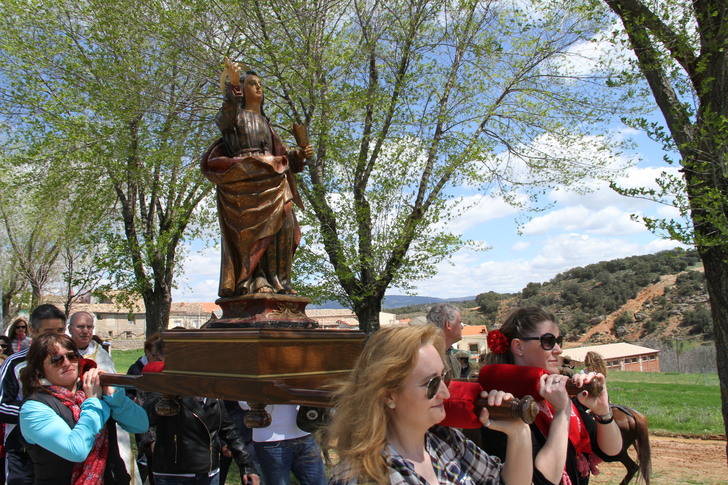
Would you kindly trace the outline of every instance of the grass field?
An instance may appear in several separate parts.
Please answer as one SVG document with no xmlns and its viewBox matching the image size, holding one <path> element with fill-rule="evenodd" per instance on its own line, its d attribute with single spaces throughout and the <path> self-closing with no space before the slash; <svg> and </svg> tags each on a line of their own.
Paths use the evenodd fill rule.
<svg viewBox="0 0 728 485">
<path fill-rule="evenodd" d="M 656 430 L 689 435 L 723 434 L 724 430 L 720 408 L 720 393 L 717 374 L 642 373 L 613 371 L 609 373 L 608 380 L 609 397 L 611 402 L 625 405 L 633 408 L 648 416 L 651 431 Z"/>
<path fill-rule="evenodd" d="M 112 349 L 112 358 L 117 372 L 121 373 L 125 373 L 128 369 L 143 353 L 143 349 L 129 350 L 116 350 Z"/>
</svg>

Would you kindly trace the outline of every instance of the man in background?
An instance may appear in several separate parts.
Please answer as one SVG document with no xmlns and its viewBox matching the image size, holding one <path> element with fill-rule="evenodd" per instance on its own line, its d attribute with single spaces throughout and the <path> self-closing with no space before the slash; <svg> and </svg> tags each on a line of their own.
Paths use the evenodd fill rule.
<svg viewBox="0 0 728 485">
<path fill-rule="evenodd" d="M 72 314 L 69 320 L 69 324 L 68 328 L 70 336 L 78 348 L 82 356 L 87 359 L 94 360 L 100 370 L 109 373 L 115 373 L 113 361 L 111 357 L 106 350 L 93 339 L 95 324 L 95 318 L 91 313 L 84 311 L 80 311 Z"/>
<path fill-rule="evenodd" d="M 462 370 L 460 362 L 457 356 L 457 350 L 451 346 L 462 339 L 462 321 L 460 309 L 448 303 L 439 303 L 432 306 L 427 315 L 427 321 L 441 329 L 444 335 L 447 357 L 446 362 L 451 378 L 459 378 Z"/>
</svg>

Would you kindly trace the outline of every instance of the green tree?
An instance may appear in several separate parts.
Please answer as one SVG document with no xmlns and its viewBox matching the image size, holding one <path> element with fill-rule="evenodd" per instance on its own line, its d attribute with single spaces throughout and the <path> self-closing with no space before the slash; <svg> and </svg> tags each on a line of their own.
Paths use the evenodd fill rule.
<svg viewBox="0 0 728 485">
<path fill-rule="evenodd" d="M 214 134 L 213 118 L 219 62 L 227 51 L 224 34 L 211 23 L 209 17 L 192 2 L 63 1 L 42 5 L 32 1 L 4 1 L 0 9 L 0 71 L 4 88 L 0 102 L 0 109 L 12 128 L 7 154 L 15 163 L 15 171 L 26 175 L 38 194 L 69 190 L 87 196 L 73 209 L 87 210 L 105 223 L 100 229 L 106 254 L 102 260 L 115 288 L 125 290 L 128 296 L 141 295 L 145 303 L 148 334 L 167 327 L 175 274 L 179 269 L 181 244 L 185 237 L 195 237 L 212 221 L 210 207 L 199 204 L 211 191 L 211 185 L 202 178 L 196 161 Z"/>
<path fill-rule="evenodd" d="M 562 16 L 563 12 L 546 12 L 534 19 L 497 1 L 449 0 L 373 2 L 324 0 L 301 2 L 251 0 L 243 9 L 228 9 L 225 2 L 213 2 L 216 14 L 243 35 L 249 48 L 241 60 L 262 73 L 268 86 L 269 115 L 284 127 L 292 121 L 308 124 L 318 154 L 299 181 L 308 208 L 301 221 L 308 228 L 297 261 L 298 283 L 305 293 L 336 299 L 353 308 L 364 331 L 376 331 L 382 298 L 388 286 L 409 289 L 417 279 L 433 275 L 437 264 L 465 243 L 447 223 L 462 210 L 454 187 L 466 185 L 523 203 L 520 192 L 536 197 L 542 188 L 556 184 L 570 184 L 603 170 L 608 164 L 592 165 L 576 154 L 590 128 L 583 120 L 597 123 L 610 115 L 610 101 L 597 98 L 580 78 L 553 76 L 553 70 L 570 46 L 584 37 L 592 26 L 587 19 Z M 589 138 L 589 145 L 608 155 L 603 139 Z"/>
<path fill-rule="evenodd" d="M 681 176 L 664 176 L 659 182 L 659 189 L 623 191 L 629 195 L 652 198 L 673 204 L 690 220 L 687 225 L 675 220 L 646 219 L 649 228 L 665 233 L 673 239 L 694 244 L 704 265 L 714 327 L 718 372 L 721 384 L 722 408 L 725 426 L 728 432 L 728 356 L 724 350 L 728 345 L 728 70 L 728 3 L 721 0 L 662 2 L 650 0 L 602 0 L 621 21 L 627 37 L 627 42 L 636 57 L 636 69 L 614 79 L 614 84 L 625 85 L 644 80 L 664 120 L 664 125 L 637 119 L 637 124 L 677 155 Z"/>
<path fill-rule="evenodd" d="M 500 306 L 502 296 L 496 292 L 491 291 L 483 293 L 476 296 L 476 302 L 479 307 L 479 311 L 488 317 L 491 318 L 495 317 Z"/>
</svg>

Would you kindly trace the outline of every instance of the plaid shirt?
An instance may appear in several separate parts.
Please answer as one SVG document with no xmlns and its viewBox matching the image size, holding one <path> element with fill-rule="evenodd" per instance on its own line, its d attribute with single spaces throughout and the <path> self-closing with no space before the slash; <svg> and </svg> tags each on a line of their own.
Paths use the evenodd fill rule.
<svg viewBox="0 0 728 485">
<path fill-rule="evenodd" d="M 425 447 L 431 459 L 438 481 L 442 485 L 496 485 L 504 483 L 501 478 L 502 463 L 498 458 L 488 455 L 471 441 L 466 439 L 458 429 L 441 426 L 434 426 L 425 435 Z M 414 471 L 414 464 L 402 457 L 393 447 L 389 446 L 382 452 L 390 467 L 389 478 L 390 485 L 427 485 L 426 481 Z M 360 483 L 356 477 L 351 478 L 351 469 L 341 462 L 335 469 L 329 485 L 356 485 Z"/>
</svg>

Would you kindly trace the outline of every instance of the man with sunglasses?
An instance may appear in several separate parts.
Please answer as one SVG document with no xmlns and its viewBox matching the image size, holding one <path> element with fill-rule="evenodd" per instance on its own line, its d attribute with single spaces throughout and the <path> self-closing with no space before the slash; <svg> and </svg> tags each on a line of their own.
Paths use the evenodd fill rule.
<svg viewBox="0 0 728 485">
<path fill-rule="evenodd" d="M 27 347 L 7 358 L 0 369 L 0 422 L 7 423 L 5 436 L 6 456 L 6 485 L 31 485 L 33 481 L 32 464 L 20 441 L 20 431 L 17 426 L 19 410 L 23 399 L 22 390 L 19 383 L 19 372 L 26 365 Z M 35 308 L 30 315 L 29 329 L 31 337 L 34 338 L 44 333 L 64 333 L 66 326 L 64 313 L 53 305 L 43 304 Z"/>
</svg>

